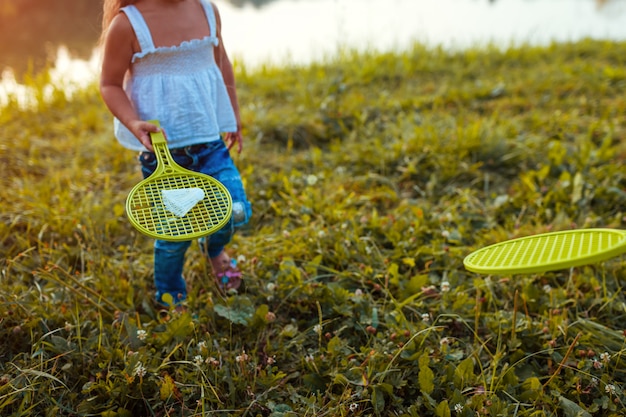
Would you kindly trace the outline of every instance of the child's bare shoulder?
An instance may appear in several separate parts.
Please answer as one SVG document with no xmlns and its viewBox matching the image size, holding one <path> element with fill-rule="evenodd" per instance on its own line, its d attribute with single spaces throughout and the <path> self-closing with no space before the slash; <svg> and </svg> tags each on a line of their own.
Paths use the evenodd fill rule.
<svg viewBox="0 0 626 417">
<path fill-rule="evenodd" d="M 129 40 L 134 38 L 134 31 L 130 22 L 130 21 L 124 12 L 120 12 L 112 20 L 108 30 L 108 36 L 121 40 L 125 39 L 129 39 Z"/>
</svg>

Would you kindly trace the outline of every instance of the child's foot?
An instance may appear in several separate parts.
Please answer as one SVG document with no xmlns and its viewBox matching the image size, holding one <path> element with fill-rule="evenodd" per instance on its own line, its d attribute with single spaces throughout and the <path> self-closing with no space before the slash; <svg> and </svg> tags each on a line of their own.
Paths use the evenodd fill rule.
<svg viewBox="0 0 626 417">
<path fill-rule="evenodd" d="M 240 288 L 243 280 L 241 271 L 237 267 L 237 263 L 235 259 L 230 258 L 228 254 L 223 250 L 218 256 L 210 259 L 215 276 L 218 288 L 224 292 L 228 292 L 232 290 L 236 290 Z"/>
</svg>

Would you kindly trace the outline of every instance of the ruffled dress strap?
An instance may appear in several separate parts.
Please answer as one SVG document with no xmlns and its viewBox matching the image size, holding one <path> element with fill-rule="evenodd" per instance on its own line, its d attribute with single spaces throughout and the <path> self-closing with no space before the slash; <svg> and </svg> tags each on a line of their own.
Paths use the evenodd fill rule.
<svg viewBox="0 0 626 417">
<path fill-rule="evenodd" d="M 142 52 L 154 50 L 155 48 L 151 34 L 147 24 L 138 9 L 133 4 L 119 9 L 125 13 L 129 20 L 137 38 Z"/>
<path fill-rule="evenodd" d="M 218 46 L 219 42 L 217 35 L 217 27 L 216 18 L 212 4 L 210 0 L 200 0 L 203 7 L 208 20 L 209 25 L 210 29 L 210 35 L 212 39 L 214 46 Z"/>
</svg>

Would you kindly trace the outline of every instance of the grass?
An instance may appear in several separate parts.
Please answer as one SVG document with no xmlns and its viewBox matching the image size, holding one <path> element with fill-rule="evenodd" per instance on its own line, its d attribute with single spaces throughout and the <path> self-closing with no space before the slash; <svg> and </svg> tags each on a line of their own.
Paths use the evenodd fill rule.
<svg viewBox="0 0 626 417">
<path fill-rule="evenodd" d="M 411 50 L 391 53 L 347 51 L 335 59 L 300 67 L 236 68 L 246 141 L 243 154 L 235 157 L 255 209 L 252 223 L 237 235 L 232 247 L 246 273 L 246 291 L 234 296 L 220 297 L 195 244 L 188 254 L 186 272 L 190 295 L 187 312 L 159 312 L 152 300 L 152 241 L 137 234 L 125 219 L 124 196 L 141 177 L 134 156 L 114 143 L 109 116 L 93 86 L 67 99 L 60 88 L 28 110 L 11 101 L 0 113 L 1 211 L 0 218 L 0 412 L 7 416 L 372 416 L 617 416 L 626 413 L 624 260 L 621 256 L 600 264 L 536 275 L 484 276 L 466 271 L 461 261 L 471 251 L 502 240 L 552 230 L 588 227 L 624 227 L 626 102 L 626 43 L 589 41 L 543 47 L 485 48 L 452 53 L 417 45 Z M 45 79 L 34 78 L 31 86 L 43 97 Z"/>
</svg>

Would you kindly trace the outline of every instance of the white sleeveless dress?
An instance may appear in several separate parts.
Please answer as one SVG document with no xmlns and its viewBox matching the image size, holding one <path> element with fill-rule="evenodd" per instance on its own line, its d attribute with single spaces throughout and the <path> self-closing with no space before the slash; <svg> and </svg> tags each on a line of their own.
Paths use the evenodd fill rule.
<svg viewBox="0 0 626 417">
<path fill-rule="evenodd" d="M 137 37 L 141 50 L 133 56 L 130 73 L 123 87 L 142 120 L 158 119 L 165 130 L 168 138 L 168 147 L 174 148 L 220 140 L 222 132 L 233 132 L 237 130 L 236 119 L 221 72 L 214 59 L 214 47 L 218 45 L 218 39 L 216 35 L 216 20 L 212 4 L 207 0 L 201 0 L 210 28 L 210 36 L 184 42 L 177 46 L 167 47 L 155 47 L 148 26 L 138 9 L 132 4 L 121 9 L 128 17 Z M 123 147 L 136 151 L 143 151 L 147 150 L 126 127 L 115 117 L 114 122 L 114 134 Z"/>
</svg>

